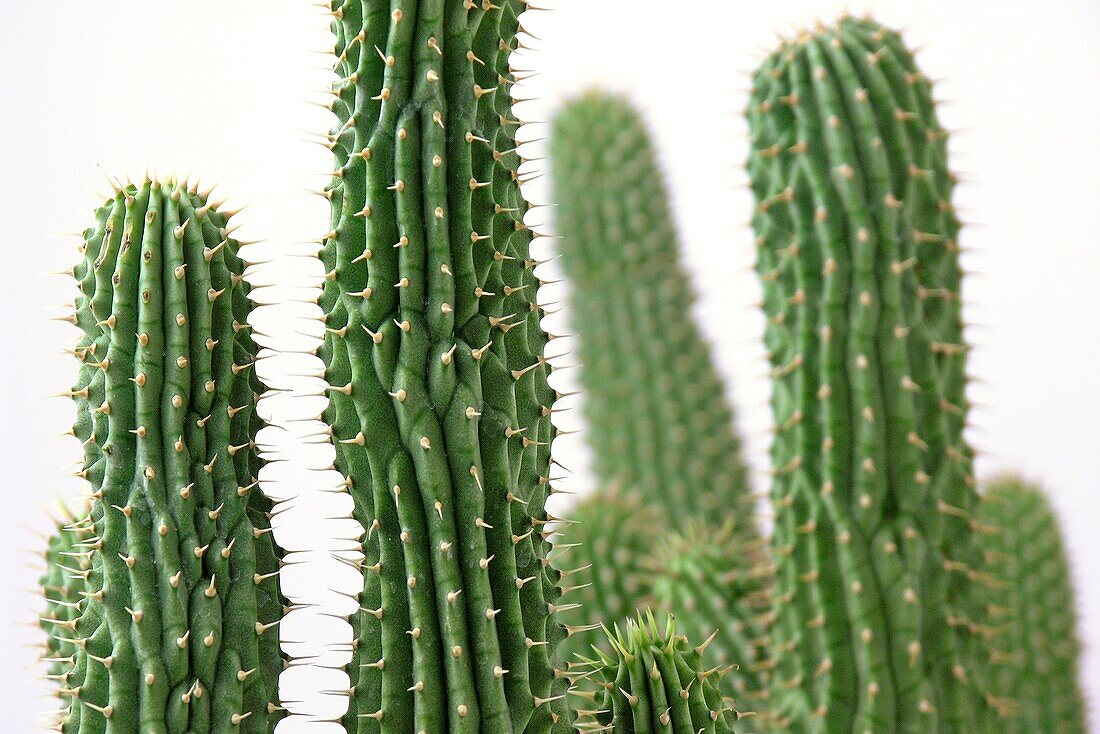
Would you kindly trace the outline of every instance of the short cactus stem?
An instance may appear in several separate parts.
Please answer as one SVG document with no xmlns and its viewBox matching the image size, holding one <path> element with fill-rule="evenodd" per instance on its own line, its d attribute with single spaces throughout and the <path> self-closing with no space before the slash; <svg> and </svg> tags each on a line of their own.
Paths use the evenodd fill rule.
<svg viewBox="0 0 1100 734">
<path fill-rule="evenodd" d="M 352 623 L 356 640 L 351 666 L 351 703 L 344 723 L 350 732 L 541 732 L 569 730 L 571 718 L 563 702 L 565 679 L 555 673 L 554 652 L 565 632 L 553 618 L 562 607 L 556 570 L 550 565 L 552 522 L 544 507 L 550 491 L 553 392 L 536 294 L 539 285 L 521 193 L 509 54 L 517 45 L 521 0 L 482 3 L 433 0 L 333 0 L 337 80 L 332 105 L 339 122 L 329 137 L 337 169 L 326 194 L 332 203 L 332 224 L 320 254 L 327 274 L 321 301 L 327 333 L 320 355 L 326 365 L 330 404 L 325 414 L 336 444 L 336 467 L 347 479 L 356 519 L 363 525 L 364 585 Z"/>
<path fill-rule="evenodd" d="M 992 582 L 982 570 L 972 452 L 962 438 L 967 412 L 956 219 L 951 202 L 953 179 L 947 168 L 946 135 L 936 119 L 930 85 L 897 34 L 868 20 L 844 17 L 835 25 L 799 34 L 766 59 L 756 74 L 748 116 L 753 140 L 748 166 L 757 203 L 754 216 L 759 272 L 765 293 L 766 343 L 772 365 L 774 554 L 776 564 L 774 712 L 791 732 L 1000 732 L 1003 703 L 988 686 L 988 648 L 993 632 L 982 602 Z"/>
<path fill-rule="evenodd" d="M 994 682 L 999 694 L 1011 700 L 1014 711 L 1003 724 L 1003 733 L 1054 732 L 1061 734 L 1084 734 L 1087 730 L 1087 710 L 1078 677 L 1081 646 L 1078 638 L 1072 577 L 1057 518 L 1040 488 L 1013 477 L 1003 477 L 991 483 L 983 494 L 980 522 L 994 530 L 983 546 L 989 572 L 997 581 L 987 598 L 993 623 L 1002 629 L 993 652 Z"/>
<path fill-rule="evenodd" d="M 721 667 L 705 668 L 702 661 L 706 643 L 693 648 L 686 637 L 677 633 L 674 618 L 669 614 L 661 627 L 651 612 L 639 612 L 636 618 L 628 619 L 623 628 L 617 626 L 607 634 L 611 651 L 589 661 L 593 670 L 582 685 L 593 687 L 591 691 L 580 690 L 577 695 L 590 701 L 580 712 L 580 724 L 585 730 L 619 732 L 666 732 L 670 734 L 732 734 L 738 715 L 730 701 L 721 695 L 716 681 L 729 670 Z"/>
<path fill-rule="evenodd" d="M 174 180 L 122 186 L 96 213 L 96 224 L 84 233 L 83 258 L 73 272 L 80 288 L 73 319 L 83 333 L 75 352 L 82 365 L 71 394 L 79 408 L 74 433 L 85 449 L 81 474 L 92 486 L 90 513 L 65 525 L 50 547 L 55 567 L 47 577 L 55 674 L 63 685 L 58 727 L 62 732 L 271 732 L 278 717 L 277 680 L 283 666 L 277 633 L 264 634 L 282 617 L 275 550 L 269 533 L 268 502 L 255 487 L 259 463 L 254 441 L 260 422 L 254 408 L 260 386 L 251 368 L 258 350 L 245 327 L 251 307 L 237 243 L 227 232 L 228 221 L 194 189 Z M 52 580 L 60 569 L 69 579 Z"/>
</svg>

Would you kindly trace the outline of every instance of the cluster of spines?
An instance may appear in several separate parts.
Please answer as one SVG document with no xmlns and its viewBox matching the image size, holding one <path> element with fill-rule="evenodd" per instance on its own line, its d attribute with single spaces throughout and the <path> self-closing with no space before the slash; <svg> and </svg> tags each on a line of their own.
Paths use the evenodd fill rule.
<svg viewBox="0 0 1100 734">
<path fill-rule="evenodd" d="M 1087 711 L 1078 678 L 1080 644 L 1077 635 L 1072 578 L 1057 518 L 1041 490 L 1017 478 L 1006 477 L 992 483 L 982 492 L 981 521 L 998 530 L 983 544 L 989 571 L 1000 582 L 987 594 L 991 620 L 1002 630 L 994 656 L 993 679 L 999 693 L 1012 700 L 1014 710 L 1000 729 L 1006 734 L 1041 732 L 1053 734 L 1084 734 L 1087 730 Z"/>
<path fill-rule="evenodd" d="M 710 640 L 692 649 L 686 637 L 677 633 L 675 619 L 669 614 L 662 630 L 651 612 L 639 612 L 637 617 L 626 620 L 624 632 L 616 625 L 613 632 L 606 632 L 611 648 L 590 661 L 593 670 L 586 680 L 594 684 L 591 689 L 574 691 L 574 695 L 586 701 L 589 708 L 579 707 L 577 729 L 582 732 L 606 732 L 625 733 L 662 732 L 669 734 L 721 734 L 735 731 L 730 719 L 737 720 L 738 714 L 729 701 L 719 691 L 717 680 L 730 668 L 724 667 L 703 668 L 702 657 Z"/>
<path fill-rule="evenodd" d="M 695 520 L 676 534 L 665 539 L 660 548 L 651 555 L 649 574 L 655 606 L 677 615 L 677 627 L 690 639 L 713 639 L 710 648 L 718 665 L 732 667 L 722 680 L 722 691 L 732 698 L 740 711 L 755 714 L 747 722 L 753 730 L 768 723 L 769 682 L 773 666 L 770 633 L 774 613 L 771 602 L 772 565 L 763 540 L 747 543 L 737 538 L 730 527 L 713 528 Z"/>
<path fill-rule="evenodd" d="M 566 679 L 555 670 L 554 650 L 565 633 L 552 617 L 561 607 L 557 573 L 549 564 L 553 518 L 547 514 L 553 402 L 537 288 L 518 170 L 520 163 L 509 89 L 516 80 L 507 60 L 516 43 L 523 2 L 333 0 L 337 75 L 331 107 L 339 121 L 329 138 L 338 169 L 325 195 L 332 203 L 332 231 L 324 238 L 321 256 L 327 272 L 321 301 L 327 332 L 322 350 L 331 401 L 325 415 L 337 448 L 336 467 L 343 473 L 363 528 L 364 586 L 354 624 L 351 704 L 344 724 L 352 731 L 542 732 L 568 729 L 570 717 L 563 701 Z"/>
<path fill-rule="evenodd" d="M 281 710 L 274 701 L 282 662 L 277 633 L 265 634 L 282 616 L 277 557 L 270 535 L 267 500 L 255 488 L 259 461 L 253 441 L 260 422 L 254 410 L 259 384 L 252 369 L 257 353 L 247 325 L 250 304 L 237 242 L 229 236 L 227 218 L 197 190 L 175 181 L 119 186 L 114 197 L 96 212 L 96 224 L 84 232 L 83 259 L 72 271 L 80 289 L 70 321 L 84 332 L 73 353 L 82 362 L 77 382 L 68 394 L 79 406 L 73 433 L 84 446 L 84 465 L 78 473 L 92 485 L 90 513 L 63 528 L 63 537 L 78 536 L 80 600 L 69 610 L 79 612 L 57 639 L 70 654 L 53 660 L 67 705 L 55 725 L 59 731 L 270 732 Z"/>
<path fill-rule="evenodd" d="M 654 530 L 666 522 L 658 508 L 647 504 L 637 495 L 612 487 L 585 498 L 569 512 L 568 541 L 575 549 L 569 559 L 574 568 L 562 570 L 562 574 L 581 606 L 563 613 L 560 620 L 568 626 L 570 635 L 560 648 L 561 658 L 568 663 L 575 662 L 577 655 L 591 656 L 593 644 L 606 647 L 607 637 L 601 629 L 601 624 L 623 623 L 640 610 L 650 606 L 653 569 L 647 561 L 653 561 Z"/>
<path fill-rule="evenodd" d="M 765 290 L 766 342 L 773 368 L 773 407 L 777 428 L 773 449 L 774 553 L 777 565 L 775 656 L 780 662 L 773 684 L 780 721 L 794 731 L 985 731 L 1001 702 L 986 689 L 987 643 L 993 629 L 985 622 L 979 599 L 990 579 L 981 571 L 971 451 L 963 439 L 966 411 L 957 235 L 959 224 L 951 204 L 952 178 L 946 167 L 946 134 L 937 122 L 929 84 L 896 34 L 866 20 L 843 18 L 837 25 L 788 40 L 757 71 L 748 115 L 753 138 L 749 166 L 755 196 L 758 266 Z"/>
<path fill-rule="evenodd" d="M 663 180 L 646 128 L 631 103 L 619 97 L 591 91 L 568 103 L 555 117 L 551 142 L 558 233 L 561 239 L 562 265 L 571 282 L 570 300 L 586 392 L 585 407 L 597 475 L 602 486 L 618 486 L 677 517 L 712 516 L 736 517 L 736 531 L 748 541 L 758 536 L 751 520 L 754 510 L 750 484 L 722 383 L 713 365 L 710 349 L 692 318 L 694 294 L 680 261 L 679 244 Z"/>
</svg>

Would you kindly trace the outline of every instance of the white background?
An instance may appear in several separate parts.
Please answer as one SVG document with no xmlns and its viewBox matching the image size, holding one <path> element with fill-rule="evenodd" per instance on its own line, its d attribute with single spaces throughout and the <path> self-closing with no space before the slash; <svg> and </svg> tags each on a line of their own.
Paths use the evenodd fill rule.
<svg viewBox="0 0 1100 734">
<path fill-rule="evenodd" d="M 28 626 L 40 605 L 31 593 L 38 571 L 28 550 L 41 547 L 52 496 L 78 493 L 80 483 L 63 477 L 80 453 L 74 440 L 55 437 L 74 417 L 69 401 L 42 397 L 69 387 L 76 365 L 59 352 L 76 338 L 69 324 L 47 321 L 74 292 L 62 279 L 36 276 L 74 264 L 76 239 L 52 236 L 84 229 L 106 183 L 97 166 L 114 175 L 142 176 L 148 163 L 164 174 L 196 172 L 235 207 L 249 202 L 238 237 L 267 240 L 249 250 L 255 260 L 299 256 L 259 270 L 256 278 L 294 288 L 266 289 L 264 300 L 299 299 L 321 271 L 302 255 L 327 228 L 327 202 L 304 191 L 324 185 L 330 155 L 307 139 L 331 124 L 327 112 L 306 102 L 324 100 L 327 21 L 309 2 L 258 0 L 159 2 L 57 0 L 49 3 L 6 3 L 0 13 L 0 316 L 0 465 L 7 523 L 0 535 L 0 707 L 9 730 L 29 731 L 38 714 L 53 706 L 32 676 L 37 631 Z M 973 442 L 982 452 L 980 475 L 1016 468 L 1045 483 L 1063 520 L 1076 572 L 1094 725 L 1100 724 L 1100 513 L 1094 500 L 1100 475 L 1100 349 L 1095 322 L 1100 311 L 1100 135 L 1100 5 L 1087 0 L 978 2 L 873 2 L 882 21 L 904 27 L 926 73 L 937 79 L 944 123 L 960 132 L 952 141 L 953 164 L 964 180 L 956 201 L 965 217 L 966 314 L 973 351 Z M 708 0 L 688 4 L 657 0 L 539 0 L 558 9 L 524 19 L 541 41 L 516 64 L 542 73 L 522 87 L 524 120 L 546 120 L 560 100 L 591 85 L 630 92 L 647 113 L 672 187 L 686 255 L 701 295 L 696 313 L 714 344 L 763 490 L 768 423 L 767 388 L 747 217 L 752 205 L 740 166 L 748 148 L 741 114 L 753 66 L 782 33 L 842 9 L 841 3 L 779 0 L 761 4 Z M 283 585 L 289 594 L 346 614 L 349 603 L 331 589 L 354 590 L 357 575 L 328 552 L 349 548 L 354 526 L 336 519 L 347 515 L 346 497 L 324 492 L 337 477 L 278 463 L 265 474 L 270 492 L 290 500 L 300 530 L 277 536 L 291 549 L 312 549 L 309 566 L 290 566 Z M 328 641 L 321 663 L 338 667 L 348 628 L 334 618 L 297 612 L 284 626 L 283 639 Z M 318 328 L 308 303 L 260 315 L 261 326 L 288 349 L 309 349 Z M 326 468 L 332 456 L 310 424 L 298 422 L 292 430 L 264 433 L 277 459 L 291 446 L 300 467 Z M 267 362 L 262 373 L 271 383 L 311 390 L 316 362 L 301 354 Z M 338 671 L 302 667 L 287 674 L 283 693 L 294 699 L 347 685 Z M 569 436 L 554 447 L 562 462 L 576 469 L 566 485 L 580 492 L 592 488 L 581 436 Z M 321 401 L 290 396 L 267 402 L 268 413 L 305 419 L 319 412 Z M 295 720 L 280 731 L 340 731 L 336 725 Z M 325 716 L 338 717 L 343 704 L 332 696 L 323 703 Z M 532 199 L 546 202 L 546 180 L 529 184 Z M 532 125 L 524 135 L 539 138 L 546 130 Z"/>
</svg>

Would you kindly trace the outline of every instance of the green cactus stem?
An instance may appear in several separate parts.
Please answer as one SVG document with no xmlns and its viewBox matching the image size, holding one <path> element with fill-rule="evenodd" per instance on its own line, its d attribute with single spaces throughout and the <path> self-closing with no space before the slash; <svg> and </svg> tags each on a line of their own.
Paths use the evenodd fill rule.
<svg viewBox="0 0 1100 734">
<path fill-rule="evenodd" d="M 1016 710 L 1000 730 L 1007 734 L 1034 732 L 1054 734 L 1084 734 L 1087 730 L 1087 711 L 1078 678 L 1080 644 L 1077 635 L 1072 578 L 1057 519 L 1041 489 L 1015 478 L 1007 477 L 991 483 L 983 495 L 981 522 L 999 529 L 984 544 L 989 570 L 1001 583 L 988 596 L 992 618 L 1005 629 L 999 639 L 994 671 L 997 689 L 1013 700 Z"/>
<path fill-rule="evenodd" d="M 644 504 L 640 496 L 612 487 L 584 499 L 568 513 L 570 525 L 563 534 L 575 548 L 568 560 L 577 567 L 563 571 L 567 588 L 576 589 L 576 600 L 582 606 L 561 614 L 561 620 L 568 625 L 571 633 L 560 649 L 562 660 L 574 662 L 578 656 L 591 656 L 593 646 L 607 647 L 607 637 L 600 624 L 624 623 L 641 609 L 650 606 L 653 571 L 648 562 L 653 558 L 654 534 L 664 521 L 659 508 Z"/>
<path fill-rule="evenodd" d="M 92 486 L 90 515 L 67 525 L 51 547 L 75 546 L 81 560 L 72 573 L 80 578 L 79 601 L 66 597 L 66 623 L 54 623 L 62 698 L 70 703 L 60 714 L 57 728 L 66 734 L 271 732 L 280 710 L 274 701 L 283 664 L 275 625 L 283 613 L 276 575 L 278 562 L 269 532 L 268 503 L 256 487 L 259 460 L 253 441 L 260 422 L 254 410 L 259 384 L 252 368 L 256 353 L 246 322 L 251 307 L 237 243 L 226 234 L 227 218 L 199 193 L 175 181 L 122 186 L 96 213 L 95 225 L 84 232 L 83 259 L 72 271 L 80 289 L 71 321 L 84 332 L 74 352 L 81 363 L 78 380 L 69 393 L 79 407 L 74 432 L 86 453 L 81 475 Z"/>
<path fill-rule="evenodd" d="M 737 714 L 719 692 L 716 681 L 726 670 L 719 668 L 705 669 L 700 662 L 707 643 L 691 648 L 686 637 L 677 633 L 674 618 L 669 614 L 662 630 L 650 612 L 639 613 L 636 619 L 628 619 L 623 632 L 616 626 L 613 632 L 607 632 L 612 652 L 602 653 L 593 662 L 595 673 L 587 678 L 596 684 L 595 690 L 587 693 L 576 692 L 592 701 L 592 708 L 579 710 L 578 717 L 585 731 L 606 731 L 618 734 L 653 732 L 665 732 L 669 734 L 723 734 L 735 731 L 729 719 L 736 720 Z"/>
<path fill-rule="evenodd" d="M 748 166 L 757 204 L 754 218 L 773 382 L 773 501 L 776 517 L 773 547 L 777 568 L 774 640 L 779 665 L 773 683 L 775 713 L 791 732 L 1001 732 L 1004 703 L 988 685 L 988 648 L 993 631 L 981 602 L 992 582 L 982 570 L 971 451 L 962 437 L 967 413 L 957 237 L 959 225 L 950 202 L 954 181 L 947 169 L 946 135 L 936 119 L 930 86 L 898 35 L 868 20 L 844 17 L 834 26 L 800 34 L 766 59 L 756 74 L 748 116 L 753 140 Z"/>
<path fill-rule="evenodd" d="M 332 107 L 339 121 L 330 138 L 336 161 L 335 177 L 326 194 L 332 203 L 332 225 L 321 254 L 327 273 L 321 301 L 328 333 L 320 354 L 327 367 L 330 403 L 325 415 L 337 447 L 336 468 L 343 473 L 364 531 L 364 587 L 352 622 L 357 643 L 350 667 L 351 705 L 344 723 L 351 732 L 540 732 L 569 730 L 570 718 L 564 703 L 565 678 L 555 673 L 554 652 L 565 631 L 553 618 L 561 607 L 557 572 L 550 566 L 552 519 L 547 513 L 554 391 L 550 389 L 534 262 L 529 251 L 533 235 L 523 223 L 528 206 L 520 194 L 515 120 L 511 111 L 509 54 L 517 45 L 521 0 L 488 3 L 435 0 L 333 0 L 338 75 Z"/>
<path fill-rule="evenodd" d="M 578 336 L 588 433 L 600 486 L 619 486 L 676 517 L 736 518 L 736 532 L 749 542 L 759 537 L 752 521 L 754 501 L 732 415 L 707 345 L 692 318 L 694 294 L 680 261 L 679 244 L 662 178 L 647 131 L 631 103 L 619 97 L 591 91 L 567 104 L 556 116 L 551 137 L 551 158 L 563 267 L 571 283 L 572 328 Z"/>
<path fill-rule="evenodd" d="M 769 631 L 772 619 L 771 590 L 772 563 L 767 555 L 764 541 L 747 544 L 737 539 L 730 528 L 713 529 L 696 520 L 678 533 L 665 539 L 649 565 L 655 606 L 670 612 L 678 612 L 677 627 L 690 639 L 705 639 L 714 634 L 711 648 L 716 664 L 732 667 L 722 680 L 722 691 L 733 699 L 741 712 L 753 712 L 756 716 L 745 721 L 757 729 L 768 722 L 768 686 L 773 665 Z"/>
</svg>

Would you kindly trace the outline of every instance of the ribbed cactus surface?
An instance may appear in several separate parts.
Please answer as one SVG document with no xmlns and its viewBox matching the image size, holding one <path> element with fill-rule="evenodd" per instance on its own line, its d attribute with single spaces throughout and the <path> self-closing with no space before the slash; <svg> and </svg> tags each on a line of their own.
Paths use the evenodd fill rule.
<svg viewBox="0 0 1100 734">
<path fill-rule="evenodd" d="M 555 118 L 550 146 L 558 232 L 561 238 L 562 265 L 571 283 L 572 327 L 578 337 L 589 441 L 601 486 L 618 486 L 679 519 L 694 516 L 736 518 L 738 534 L 755 539 L 751 491 L 723 385 L 713 366 L 709 347 L 692 319 L 694 295 L 680 260 L 679 245 L 663 181 L 646 129 L 633 107 L 620 97 L 591 92 L 568 103 Z"/>
<path fill-rule="evenodd" d="M 691 640 L 702 640 L 715 635 L 709 649 L 715 664 L 734 667 L 722 679 L 721 690 L 733 698 L 739 711 L 756 714 L 749 722 L 755 732 L 769 721 L 768 684 L 773 666 L 770 633 L 772 615 L 771 564 L 763 541 L 746 543 L 734 537 L 730 528 L 712 528 L 696 520 L 676 534 L 665 539 L 648 563 L 655 606 L 676 615 L 678 629 Z"/>
<path fill-rule="evenodd" d="M 177 182 L 147 182 L 124 187 L 96 213 L 96 224 L 84 232 L 83 259 L 73 271 L 80 290 L 72 320 L 84 333 L 74 352 L 82 366 L 71 394 L 79 407 L 74 432 L 85 448 L 82 475 L 92 484 L 91 514 L 63 529 L 54 547 L 79 547 L 65 572 L 79 577 L 79 587 L 66 592 L 68 618 L 55 641 L 63 697 L 72 703 L 60 715 L 62 732 L 270 732 L 278 715 L 275 698 L 282 661 L 275 625 L 283 614 L 266 511 L 269 506 L 255 485 L 259 462 L 255 449 L 257 381 L 252 368 L 256 352 L 246 321 L 251 307 L 236 242 L 226 235 L 227 219 L 195 191 Z"/>
<path fill-rule="evenodd" d="M 983 495 L 981 522 L 998 529 L 984 544 L 989 571 L 999 582 L 988 596 L 992 617 L 1003 630 L 998 640 L 994 680 L 999 691 L 1013 701 L 1015 710 L 1000 729 L 1006 734 L 1084 734 L 1087 730 L 1087 712 L 1078 678 L 1080 647 L 1077 635 L 1072 578 L 1057 519 L 1041 489 L 1015 478 L 1003 478 L 991 484 Z"/>
<path fill-rule="evenodd" d="M 624 627 L 608 634 L 612 652 L 602 654 L 594 661 L 595 671 L 590 680 L 596 684 L 595 692 L 584 696 L 592 701 L 592 708 L 578 712 L 585 730 L 624 733 L 665 732 L 669 734 L 721 734 L 734 731 L 737 714 L 723 698 L 716 684 L 725 669 L 704 667 L 701 660 L 707 643 L 693 649 L 685 637 L 677 633 L 674 618 L 668 616 L 662 629 L 650 613 L 639 613 L 636 619 L 627 620 Z"/>
<path fill-rule="evenodd" d="M 991 584 L 980 568 L 971 452 L 964 440 L 966 349 L 961 338 L 957 220 L 952 208 L 945 133 L 936 119 L 930 86 L 897 34 L 868 20 L 848 18 L 785 42 L 757 71 L 748 114 L 752 138 L 749 170 L 757 203 L 754 219 L 767 320 L 766 342 L 772 366 L 775 437 L 772 450 L 775 527 L 773 549 L 777 567 L 774 702 L 780 721 L 793 732 L 1000 732 L 991 708 L 1004 708 L 985 680 L 990 628 L 981 601 Z"/>
<path fill-rule="evenodd" d="M 543 732 L 570 727 L 552 657 L 564 630 L 552 619 L 558 603 L 557 573 L 549 565 L 548 494 L 553 401 L 536 293 L 539 284 L 529 250 L 533 235 L 522 222 L 528 207 L 519 191 L 516 122 L 511 112 L 509 53 L 515 48 L 521 1 L 334 0 L 337 70 L 333 109 L 340 122 L 330 135 L 337 168 L 329 193 L 333 226 L 321 253 L 327 274 L 321 300 L 328 332 L 321 353 L 327 367 L 330 405 L 325 415 L 337 445 L 336 467 L 344 474 L 365 534 L 362 610 L 352 618 L 357 641 L 351 666 L 352 700 L 345 724 L 351 732 Z"/>
</svg>

